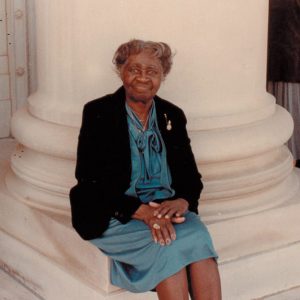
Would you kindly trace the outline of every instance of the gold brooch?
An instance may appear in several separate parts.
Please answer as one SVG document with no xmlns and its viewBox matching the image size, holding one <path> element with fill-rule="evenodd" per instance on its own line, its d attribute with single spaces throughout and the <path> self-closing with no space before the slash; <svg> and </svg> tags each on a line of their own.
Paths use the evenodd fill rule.
<svg viewBox="0 0 300 300">
<path fill-rule="evenodd" d="M 168 120 L 167 115 L 168 114 L 164 114 L 164 115 L 166 122 L 167 126 L 166 124 L 166 128 L 169 132 L 172 128 L 171 120 Z"/>
</svg>

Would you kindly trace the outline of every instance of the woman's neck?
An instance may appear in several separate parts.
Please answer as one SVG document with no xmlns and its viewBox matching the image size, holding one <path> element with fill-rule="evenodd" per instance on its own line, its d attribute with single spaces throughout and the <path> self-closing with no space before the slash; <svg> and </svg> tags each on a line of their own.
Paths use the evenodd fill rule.
<svg viewBox="0 0 300 300">
<path fill-rule="evenodd" d="M 135 102 L 131 100 L 126 99 L 126 101 L 127 105 L 131 108 L 138 117 L 140 120 L 145 121 L 147 118 L 151 107 L 153 102 L 153 100 L 151 101 L 147 101 L 147 103 L 139 102 Z"/>
</svg>

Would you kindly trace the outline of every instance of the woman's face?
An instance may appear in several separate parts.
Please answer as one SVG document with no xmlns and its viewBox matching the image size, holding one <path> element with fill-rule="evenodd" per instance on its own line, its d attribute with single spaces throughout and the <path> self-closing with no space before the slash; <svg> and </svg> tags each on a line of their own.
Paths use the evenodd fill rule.
<svg viewBox="0 0 300 300">
<path fill-rule="evenodd" d="M 154 57 L 147 51 L 142 51 L 141 53 L 134 55 L 129 56 L 126 62 L 122 68 L 120 73 L 126 93 L 126 100 L 136 102 L 141 102 L 146 103 L 151 101 L 158 90 L 160 86 L 161 82 L 163 78 L 163 70 L 160 62 L 158 58 Z"/>
</svg>

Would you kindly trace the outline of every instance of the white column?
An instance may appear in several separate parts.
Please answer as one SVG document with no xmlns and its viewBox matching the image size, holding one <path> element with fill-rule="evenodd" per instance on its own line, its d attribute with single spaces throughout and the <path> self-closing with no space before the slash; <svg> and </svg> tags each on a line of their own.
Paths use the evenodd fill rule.
<svg viewBox="0 0 300 300">
<path fill-rule="evenodd" d="M 184 105 L 190 117 L 189 127 L 196 155 L 205 183 L 205 187 L 200 207 L 202 213 L 206 220 L 212 220 L 228 218 L 260 211 L 280 204 L 291 198 L 296 192 L 299 187 L 298 179 L 292 172 L 292 156 L 283 144 L 288 140 L 291 135 L 293 127 L 292 119 L 285 110 L 275 105 L 274 98 L 266 92 L 267 39 L 268 13 L 268 1 L 253 1 L 246 3 L 239 1 L 232 0 L 224 2 L 220 2 L 213 8 L 206 10 L 206 15 L 200 35 L 205 35 L 205 48 L 192 48 L 191 57 L 185 65 L 193 66 L 195 78 L 192 83 L 195 93 Z M 213 28 L 209 32 L 209 37 L 204 33 L 206 28 Z M 213 26 L 217 19 L 219 26 Z"/>
<path fill-rule="evenodd" d="M 4 211 L 15 214 L 2 214 L 1 226 L 10 237 L 5 236 L 5 264 L 18 271 L 37 292 L 48 299 L 56 299 L 63 292 L 65 299 L 105 299 L 105 292 L 111 292 L 117 289 L 109 284 L 109 262 L 99 251 L 87 243 L 80 240 L 71 227 L 68 194 L 70 187 L 75 183 L 74 174 L 77 138 L 81 120 L 82 105 L 86 102 L 116 90 L 121 83 L 112 69 L 111 59 L 118 45 L 132 38 L 166 41 L 176 50 L 173 70 L 161 88 L 160 95 L 184 108 L 189 121 L 188 126 L 194 150 L 205 184 L 199 211 L 208 222 L 219 221 L 210 225 L 220 256 L 220 264 L 225 263 L 239 256 L 234 252 L 241 250 L 243 257 L 254 254 L 239 247 L 244 236 L 236 234 L 235 239 L 221 239 L 236 226 L 249 226 L 243 216 L 283 204 L 293 197 L 299 186 L 299 181 L 293 172 L 291 155 L 284 145 L 292 132 L 292 120 L 286 111 L 276 106 L 273 98 L 265 90 L 267 27 L 267 0 L 189 1 L 178 0 L 154 1 L 125 1 L 35 0 L 38 91 L 29 97 L 27 107 L 17 112 L 13 119 L 12 128 L 14 136 L 21 143 L 12 155 L 11 170 L 6 177 L 6 184 L 12 199 L 3 202 Z M 24 255 L 28 252 L 27 260 L 36 272 L 30 272 L 26 264 L 18 265 L 15 258 Z M 231 223 L 230 217 L 240 217 L 238 225 Z M 139 299 L 140 295 L 126 294 L 127 299 Z M 155 294 L 149 293 L 144 297 L 155 298 Z M 43 277 L 43 270 L 48 270 L 47 278 Z M 255 237 L 256 229 L 248 234 Z M 21 249 L 10 253 L 10 248 Z M 230 288 L 226 285 L 226 290 L 230 296 Z M 231 273 L 224 267 L 224 274 Z M 263 249 L 254 247 L 258 253 Z M 270 243 L 265 250 L 273 247 Z M 257 293 L 257 297 L 265 295 Z"/>
<path fill-rule="evenodd" d="M 161 22 L 152 23 L 141 19 L 141 14 L 150 15 L 152 5 L 147 1 L 141 9 L 137 2 L 112 4 L 91 1 L 83 5 L 81 1 L 48 1 L 36 1 L 38 91 L 30 97 L 27 111 L 20 111 L 14 118 L 13 133 L 21 143 L 27 147 L 22 162 L 17 155 L 13 161 L 14 172 L 23 180 L 15 185 L 12 178 L 7 181 L 11 191 L 23 198 L 25 192 L 33 205 L 44 206 L 48 209 L 68 212 L 68 200 L 66 196 L 73 182 L 74 163 L 78 129 L 81 119 L 81 111 L 83 103 L 116 89 L 119 83 L 111 68 L 111 57 L 118 44 L 129 39 L 137 31 L 136 37 L 150 38 L 168 41 L 177 51 L 173 71 L 162 88 L 161 94 L 184 108 L 188 116 L 190 133 L 193 143 L 193 148 L 206 184 L 202 200 L 203 215 L 210 220 L 245 214 L 277 205 L 289 198 L 298 189 L 295 179 L 292 174 L 292 157 L 283 145 L 291 135 L 292 123 L 290 116 L 282 109 L 276 106 L 273 97 L 267 93 L 265 88 L 267 39 L 267 1 L 252 1 L 246 4 L 236 0 L 231 0 L 213 5 L 204 0 L 184 8 L 179 0 L 172 10 L 175 19 L 184 21 L 184 30 L 189 33 L 184 35 L 181 22 L 172 22 L 166 31 L 161 32 Z M 133 23 L 127 21 L 127 29 L 122 24 L 129 11 L 138 11 L 139 28 Z M 158 21 L 168 15 L 168 4 L 157 3 Z M 111 36 L 111 32 L 104 30 L 106 22 L 123 29 Z M 103 15 L 105 8 L 114 11 L 116 15 Z M 181 32 L 171 39 L 171 32 Z M 30 188 L 23 181 L 30 183 Z"/>
</svg>

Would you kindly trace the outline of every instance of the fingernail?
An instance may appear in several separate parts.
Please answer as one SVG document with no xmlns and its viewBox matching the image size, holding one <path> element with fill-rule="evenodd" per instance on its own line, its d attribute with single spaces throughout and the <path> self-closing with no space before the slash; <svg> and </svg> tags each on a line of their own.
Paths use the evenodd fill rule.
<svg viewBox="0 0 300 300">
<path fill-rule="evenodd" d="M 157 241 L 158 242 L 156 238 L 155 237 L 154 241 L 157 245 Z"/>
<path fill-rule="evenodd" d="M 165 244 L 163 240 L 161 240 L 160 243 L 161 246 L 164 246 Z"/>
<path fill-rule="evenodd" d="M 163 216 L 160 214 L 158 214 L 157 217 L 160 218 Z"/>
<path fill-rule="evenodd" d="M 170 239 L 166 239 L 166 243 L 167 245 L 171 244 L 171 240 Z"/>
<path fill-rule="evenodd" d="M 176 235 L 174 234 L 172 234 L 171 237 L 174 241 L 176 239 Z"/>
<path fill-rule="evenodd" d="M 166 215 L 165 218 L 168 219 L 170 218 L 169 215 Z"/>
</svg>

